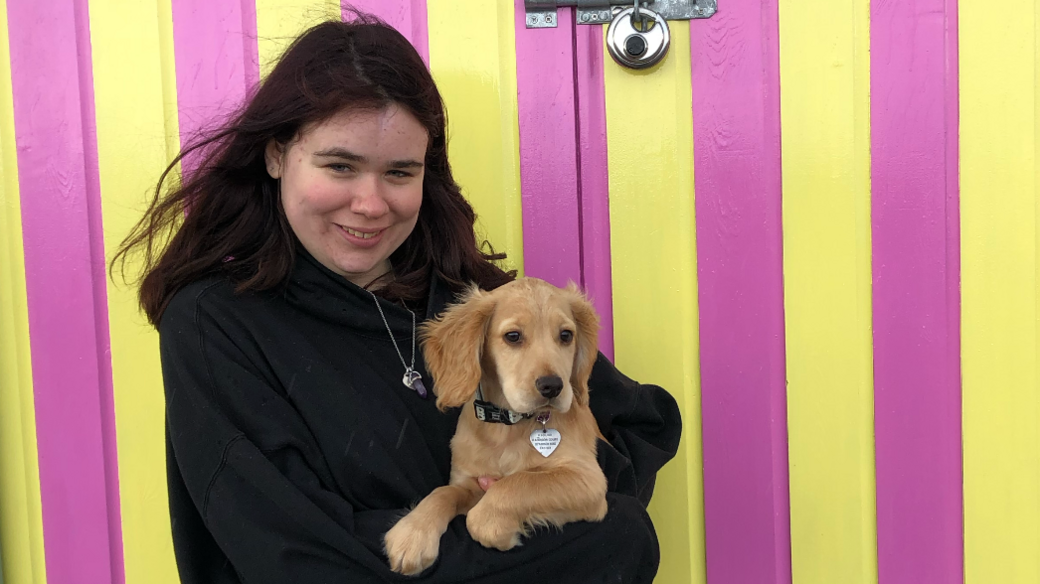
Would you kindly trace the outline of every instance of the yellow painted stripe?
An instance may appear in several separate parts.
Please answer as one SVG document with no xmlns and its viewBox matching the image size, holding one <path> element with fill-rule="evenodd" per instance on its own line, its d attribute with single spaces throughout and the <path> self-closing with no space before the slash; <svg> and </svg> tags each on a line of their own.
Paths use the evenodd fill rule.
<svg viewBox="0 0 1040 584">
<path fill-rule="evenodd" d="M 0 0 L 0 302 L 0 545 L 2 549 L 0 573 L 4 582 L 42 584 L 46 583 L 42 514 L 31 362 L 25 270 L 22 237 L 20 195 L 17 164 L 6 0 Z"/>
<path fill-rule="evenodd" d="M 518 109 L 516 90 L 516 61 L 514 25 L 514 7 L 512 2 L 479 0 L 430 1 L 428 7 L 430 66 L 448 110 L 449 153 L 454 177 L 478 214 L 478 232 L 489 240 L 497 252 L 507 252 L 507 266 L 523 271 L 521 198 L 520 194 Z"/>
<path fill-rule="evenodd" d="M 135 0 L 90 1 L 90 17 L 97 134 L 105 251 L 109 259 L 129 230 L 142 215 L 158 177 L 179 148 L 171 9 L 170 0 L 143 3 Z M 158 349 L 158 336 L 138 310 L 136 289 L 117 278 L 107 286 L 119 467 L 120 499 L 126 580 L 127 584 L 178 582 L 172 549 L 165 468 L 164 397 Z M 140 265 L 132 257 L 126 274 L 135 276 Z"/>
<path fill-rule="evenodd" d="M 792 560 L 794 584 L 871 584 L 877 581 L 873 408 L 871 288 L 869 82 L 869 0 L 779 0 L 783 199 L 783 223 Z"/>
<path fill-rule="evenodd" d="M 664 61 L 647 72 L 621 68 L 605 54 L 605 93 L 607 120 L 615 361 L 621 371 L 641 382 L 661 385 L 676 398 L 683 416 L 683 439 L 676 457 L 659 474 L 650 510 L 660 540 L 662 560 L 657 582 L 705 583 L 702 461 L 694 197 L 691 72 L 689 27 L 684 23 L 671 24 L 672 45 Z"/>
<path fill-rule="evenodd" d="M 339 20 L 341 16 L 340 0 L 255 0 L 256 19 L 261 80 L 267 73 L 292 41 L 304 30 L 325 20 Z"/>
<path fill-rule="evenodd" d="M 1037 148 L 1040 132 L 1037 81 L 1040 70 L 1037 23 L 1034 0 L 1010 0 L 997 11 L 973 10 L 959 19 L 962 300 L 962 334 L 965 578 L 967 584 L 1034 584 L 1040 581 L 1040 396 L 1038 389 L 1040 294 L 1037 289 L 1040 245 Z"/>
</svg>

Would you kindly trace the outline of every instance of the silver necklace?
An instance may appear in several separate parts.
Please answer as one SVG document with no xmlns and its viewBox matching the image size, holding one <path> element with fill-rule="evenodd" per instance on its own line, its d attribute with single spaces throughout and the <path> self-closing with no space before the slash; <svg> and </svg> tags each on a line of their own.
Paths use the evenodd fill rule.
<svg viewBox="0 0 1040 584">
<path fill-rule="evenodd" d="M 401 361 L 405 368 L 405 372 L 402 381 L 406 387 L 416 392 L 420 397 L 425 399 L 428 395 L 420 373 L 415 370 L 415 344 L 416 332 L 415 315 L 410 309 L 409 312 L 412 318 L 412 341 L 411 364 L 406 363 L 393 335 L 387 320 L 381 308 L 378 298 L 369 290 L 370 295 L 372 296 L 395 349 Z"/>
</svg>

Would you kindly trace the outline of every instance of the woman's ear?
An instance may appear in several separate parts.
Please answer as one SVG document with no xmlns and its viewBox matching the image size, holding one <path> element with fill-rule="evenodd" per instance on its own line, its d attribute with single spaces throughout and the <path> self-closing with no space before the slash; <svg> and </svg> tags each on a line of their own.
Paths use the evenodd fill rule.
<svg viewBox="0 0 1040 584">
<path fill-rule="evenodd" d="M 481 379 L 481 360 L 487 329 L 495 308 L 495 302 L 491 295 L 474 286 L 469 289 L 460 302 L 451 306 L 438 318 L 426 322 L 421 326 L 422 349 L 427 368 L 433 379 L 438 408 L 443 411 L 449 408 L 462 406 L 473 396 Z"/>
<path fill-rule="evenodd" d="M 570 306 L 576 325 L 576 348 L 574 361 L 571 374 L 571 386 L 574 392 L 575 399 L 580 406 L 588 403 L 588 381 L 598 355 L 598 341 L 599 317 L 590 301 L 585 297 L 573 282 L 567 285 L 565 290 L 570 296 Z"/>
<path fill-rule="evenodd" d="M 272 138 L 267 144 L 265 148 L 264 155 L 266 168 L 268 173 L 272 178 L 277 180 L 281 178 L 282 174 L 283 159 L 284 153 L 284 146 L 280 144 Z"/>
</svg>

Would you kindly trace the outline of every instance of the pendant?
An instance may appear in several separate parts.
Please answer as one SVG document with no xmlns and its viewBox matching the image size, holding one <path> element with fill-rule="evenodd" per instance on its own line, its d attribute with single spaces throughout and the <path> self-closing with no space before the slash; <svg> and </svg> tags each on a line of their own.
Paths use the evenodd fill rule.
<svg viewBox="0 0 1040 584">
<path fill-rule="evenodd" d="M 541 430 L 535 429 L 530 436 L 530 440 L 535 449 L 546 458 L 553 453 L 558 446 L 562 438 L 560 432 L 555 429 L 547 429 L 546 424 L 549 420 L 551 413 L 550 411 L 543 411 L 536 416 L 536 421 L 540 423 L 542 427 Z"/>
<path fill-rule="evenodd" d="M 425 398 L 427 397 L 427 390 L 422 380 L 421 374 L 411 368 L 407 368 L 402 381 L 405 386 L 417 392 L 420 397 Z"/>
<path fill-rule="evenodd" d="M 535 429 L 530 436 L 530 440 L 535 449 L 544 457 L 550 456 L 555 450 L 561 442 L 561 435 L 559 431 L 555 429 L 543 429 Z"/>
</svg>

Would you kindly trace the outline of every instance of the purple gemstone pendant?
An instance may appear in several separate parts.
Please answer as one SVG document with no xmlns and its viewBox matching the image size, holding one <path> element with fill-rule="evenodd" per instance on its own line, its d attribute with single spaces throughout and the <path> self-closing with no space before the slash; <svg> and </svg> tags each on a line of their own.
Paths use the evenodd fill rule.
<svg viewBox="0 0 1040 584">
<path fill-rule="evenodd" d="M 418 394 L 423 399 L 427 398 L 427 390 L 422 382 L 421 378 L 417 378 L 413 383 L 413 388 Z"/>
<path fill-rule="evenodd" d="M 425 386 L 422 381 L 421 374 L 409 368 L 406 371 L 402 380 L 404 385 L 410 389 L 414 390 L 422 398 L 426 398 L 428 394 Z"/>
</svg>

